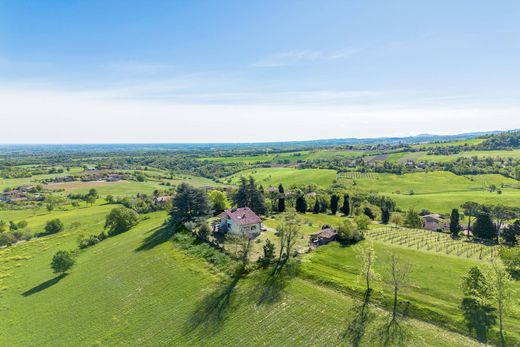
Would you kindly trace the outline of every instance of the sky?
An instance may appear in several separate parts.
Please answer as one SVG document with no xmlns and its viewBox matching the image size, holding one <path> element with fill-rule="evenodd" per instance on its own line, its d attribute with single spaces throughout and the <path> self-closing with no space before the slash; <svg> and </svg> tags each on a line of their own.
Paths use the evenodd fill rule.
<svg viewBox="0 0 520 347">
<path fill-rule="evenodd" d="M 166 143 L 189 142 L 252 142 L 357 137 L 406 136 L 424 133 L 441 134 L 520 128 L 520 1 L 439 0 L 433 1 L 351 0 L 245 1 L 148 1 L 0 0 L 0 143 Z"/>
</svg>

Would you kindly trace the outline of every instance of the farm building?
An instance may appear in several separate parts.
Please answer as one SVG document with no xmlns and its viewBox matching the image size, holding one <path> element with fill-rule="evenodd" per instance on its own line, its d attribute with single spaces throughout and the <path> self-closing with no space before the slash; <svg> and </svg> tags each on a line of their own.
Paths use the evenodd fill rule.
<svg viewBox="0 0 520 347">
<path fill-rule="evenodd" d="M 434 231 L 440 230 L 441 229 L 445 229 L 449 228 L 449 226 L 448 222 L 443 219 L 439 214 L 430 214 L 421 217 L 423 221 L 423 228 L 427 230 Z"/>
<path fill-rule="evenodd" d="M 224 211 L 221 215 L 221 221 L 219 230 L 230 233 L 235 234 L 247 234 L 253 236 L 260 234 L 261 230 L 261 220 L 251 209 L 247 207 L 239 208 L 228 209 Z"/>
<path fill-rule="evenodd" d="M 319 231 L 310 235 L 310 246 L 312 247 L 316 247 L 327 244 L 328 243 L 337 239 L 337 231 L 333 229 L 329 228 L 327 228 Z"/>
</svg>

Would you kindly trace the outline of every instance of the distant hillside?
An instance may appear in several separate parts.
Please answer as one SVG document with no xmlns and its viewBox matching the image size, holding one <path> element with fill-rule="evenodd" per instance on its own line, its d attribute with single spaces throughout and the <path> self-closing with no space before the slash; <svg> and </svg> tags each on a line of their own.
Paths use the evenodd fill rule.
<svg viewBox="0 0 520 347">
<path fill-rule="evenodd" d="M 488 150 L 517 149 L 520 148 L 520 131 L 510 131 L 490 136 L 484 141 L 477 146 L 481 149 Z"/>
<path fill-rule="evenodd" d="M 421 134 L 416 136 L 402 137 L 349 138 L 324 139 L 301 141 L 261 142 L 241 143 L 188 143 L 142 144 L 58 144 L 19 144 L 15 145 L 7 144 L 0 144 L 0 154 L 13 154 L 71 152 L 116 152 L 139 151 L 179 151 L 202 150 L 248 149 L 293 149 L 297 150 L 312 147 L 322 147 L 342 145 L 371 145 L 420 144 L 437 142 L 456 141 L 504 133 L 511 134 L 511 131 L 490 131 L 486 132 L 477 132 L 448 135 Z"/>
</svg>

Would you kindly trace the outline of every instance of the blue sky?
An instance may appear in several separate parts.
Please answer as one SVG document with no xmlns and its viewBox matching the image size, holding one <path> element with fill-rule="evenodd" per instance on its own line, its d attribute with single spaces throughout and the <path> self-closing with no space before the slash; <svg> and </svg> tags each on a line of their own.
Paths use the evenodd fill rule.
<svg viewBox="0 0 520 347">
<path fill-rule="evenodd" d="M 520 127 L 518 112 L 520 108 L 520 1 L 166 1 L 0 1 L 0 143 L 41 142 L 230 142 L 406 135 L 425 133 L 452 133 Z"/>
</svg>

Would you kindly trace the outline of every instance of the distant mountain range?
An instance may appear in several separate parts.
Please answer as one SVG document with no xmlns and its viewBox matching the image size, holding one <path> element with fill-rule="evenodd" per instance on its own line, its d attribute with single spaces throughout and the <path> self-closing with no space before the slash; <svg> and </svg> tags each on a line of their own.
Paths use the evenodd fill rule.
<svg viewBox="0 0 520 347">
<path fill-rule="evenodd" d="M 44 152 L 70 152 L 93 151 L 111 152 L 124 151 L 143 151 L 172 150 L 176 151 L 237 149 L 242 148 L 246 149 L 261 148 L 281 148 L 285 149 L 307 147 L 322 147 L 340 145 L 365 145 L 388 144 L 414 144 L 465 140 L 485 136 L 494 135 L 506 132 L 520 131 L 520 129 L 513 130 L 476 132 L 448 135 L 420 134 L 415 136 L 401 137 L 350 138 L 340 138 L 297 141 L 264 142 L 238 143 L 169 143 L 147 144 L 143 143 L 127 144 L 4 144 L 0 144 L 0 154 L 15 153 Z"/>
</svg>

